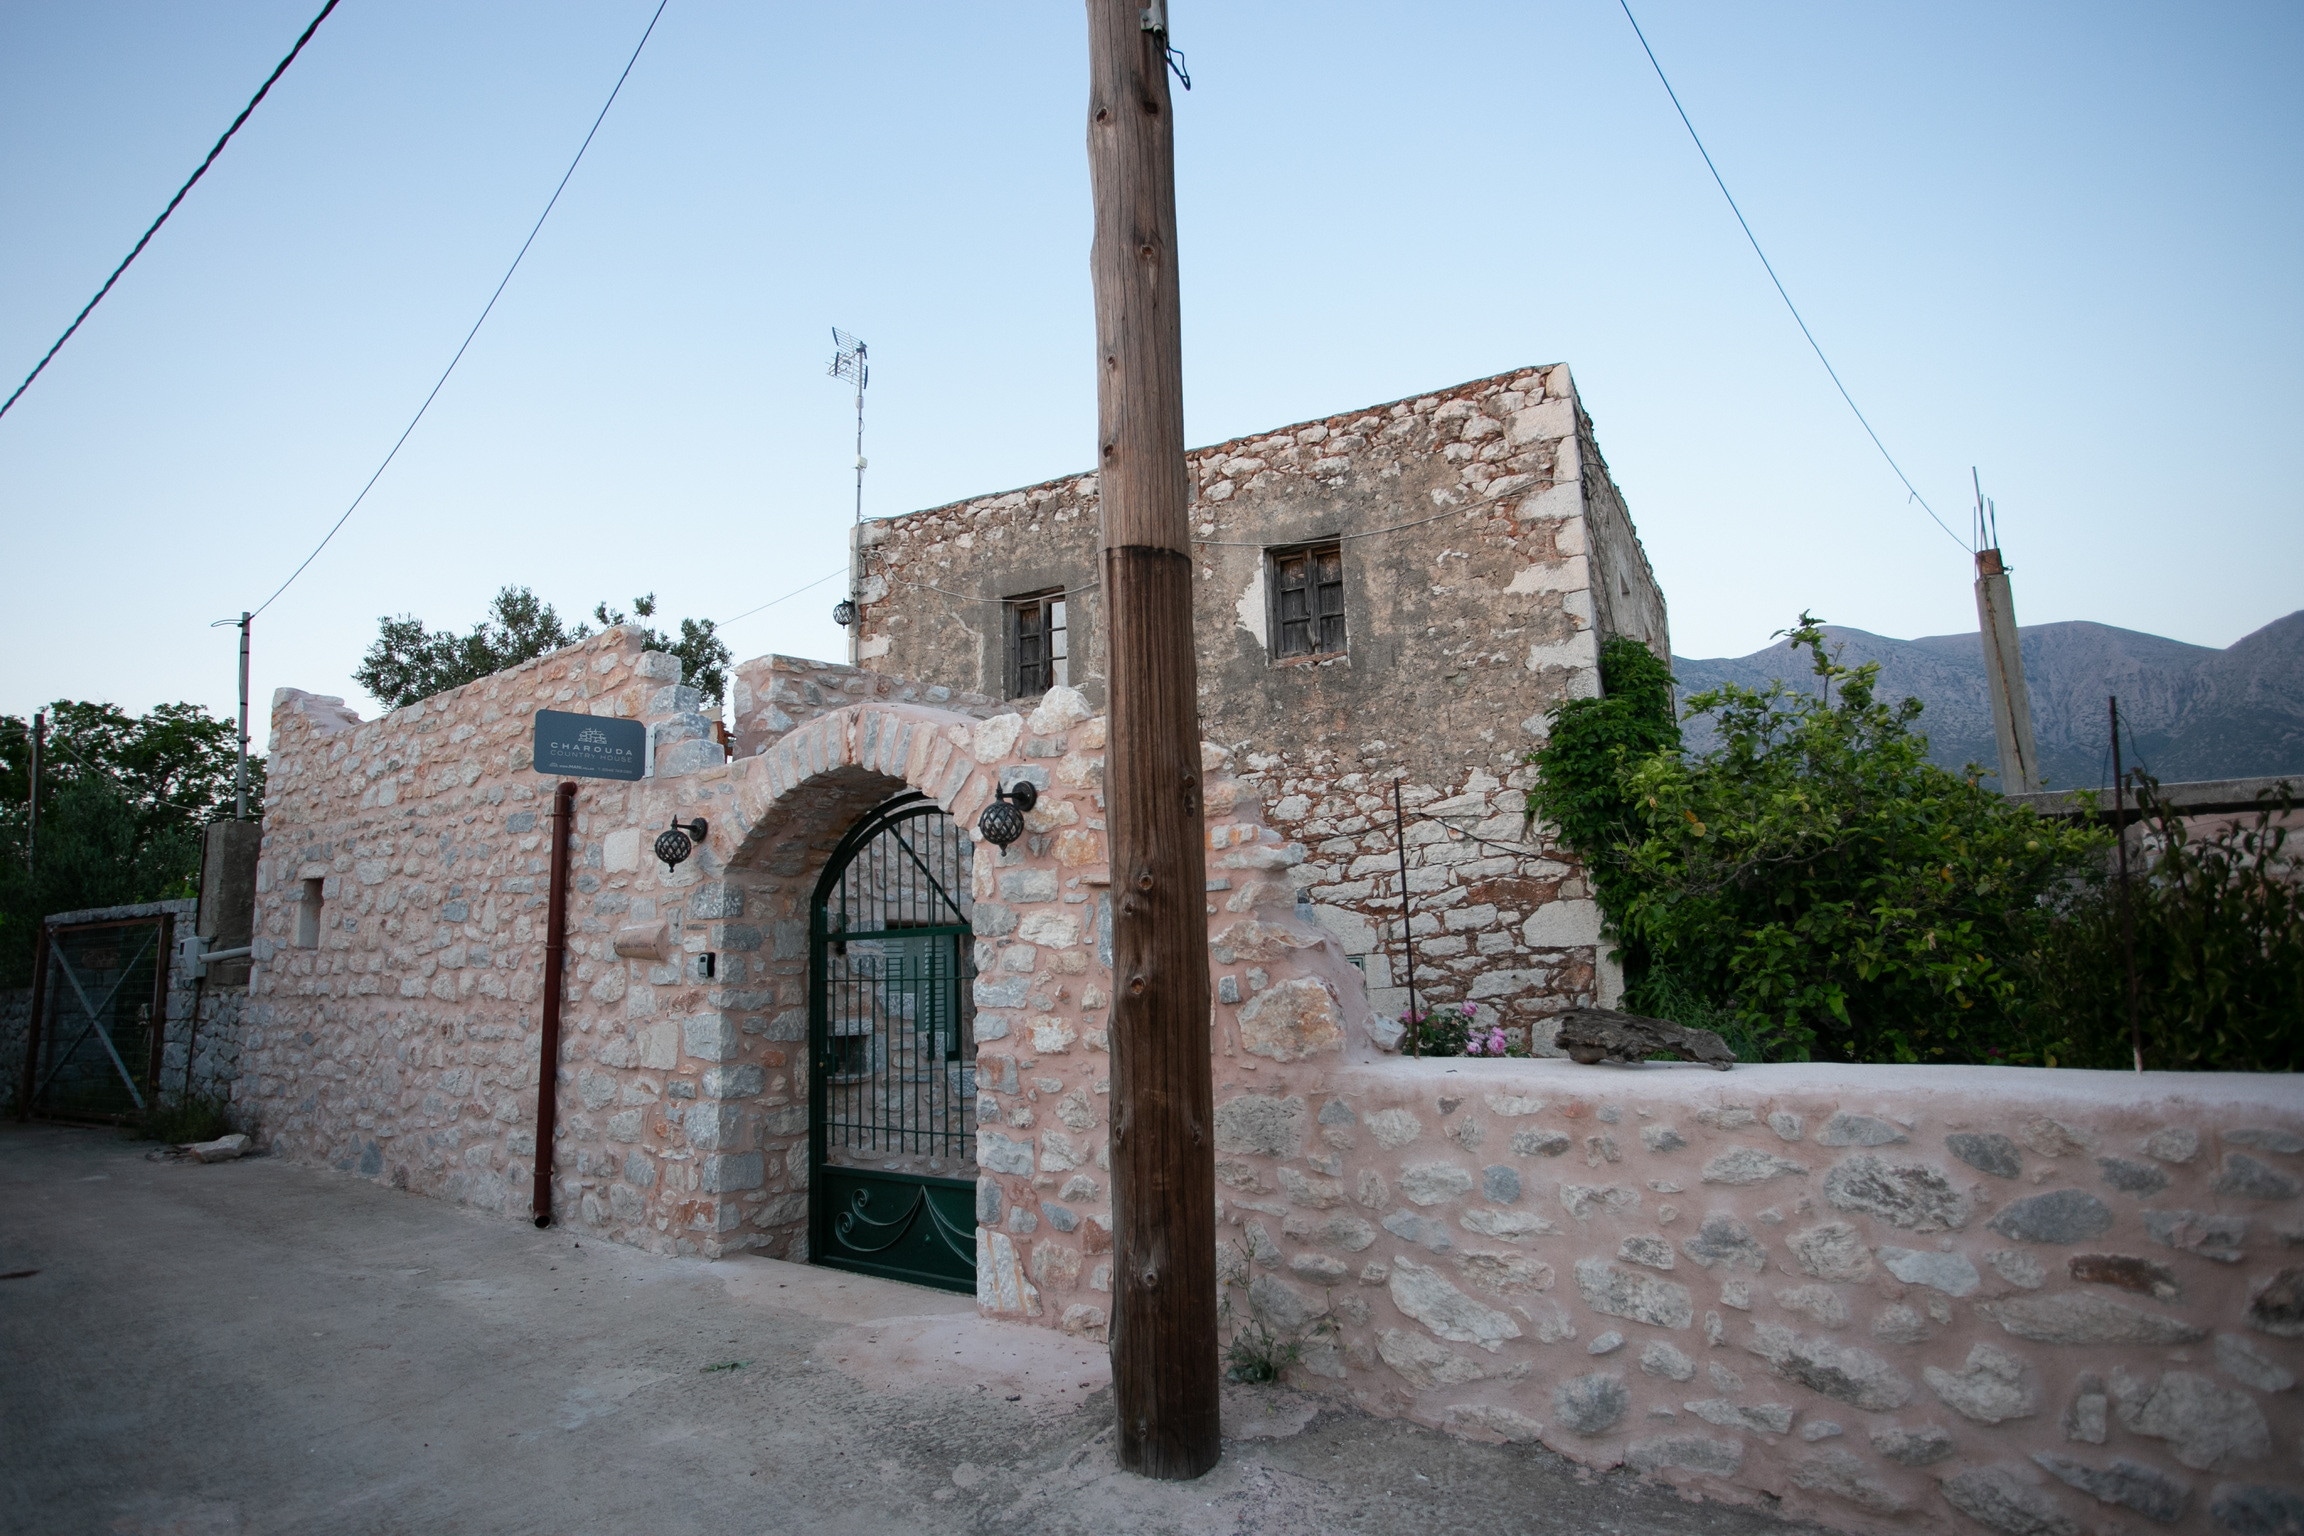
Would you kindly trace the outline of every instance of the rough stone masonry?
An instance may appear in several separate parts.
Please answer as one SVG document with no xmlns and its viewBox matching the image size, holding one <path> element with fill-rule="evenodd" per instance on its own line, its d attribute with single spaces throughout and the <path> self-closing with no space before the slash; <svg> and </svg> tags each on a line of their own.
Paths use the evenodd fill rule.
<svg viewBox="0 0 2304 1536">
<path fill-rule="evenodd" d="M 1414 576 L 1346 575 L 1344 604 L 1393 602 L 1466 669 L 1363 737 L 1350 728 L 1381 693 L 1327 692 L 1363 655 L 1298 663 L 1314 692 L 1257 694 L 1266 724 L 1215 709 L 1203 748 L 1219 1230 L 1227 1327 L 1258 1321 L 1297 1350 L 1296 1384 L 1475 1439 L 1540 1442 L 1595 1466 L 1625 1465 L 1711 1499 L 1767 1501 L 1847 1530 L 2272 1533 L 2304 1529 L 2304 1096 L 2287 1077 L 1894 1067 L 1583 1067 L 1559 1060 L 1404 1060 L 1386 1049 L 1387 988 L 1348 929 L 1355 860 L 1389 848 L 1370 800 L 1415 743 L 1452 822 L 1519 837 L 1508 774 L 1541 702 L 1589 684 L 1600 594 L 1561 587 L 1572 559 L 1605 572 L 1593 512 L 1531 517 L 1532 483 L 1485 507 L 1448 506 Z M 529 767 L 532 714 L 545 707 L 645 721 L 654 744 L 648 780 L 582 785 L 574 830 L 570 981 L 556 1092 L 555 1210 L 572 1229 L 665 1253 L 807 1255 L 808 904 L 835 843 L 875 804 L 917 790 L 969 827 L 996 790 L 1026 779 L 1041 792 L 1020 842 L 972 853 L 978 1306 L 986 1316 L 1101 1337 L 1109 1288 L 1109 912 L 1092 624 L 1079 679 L 1010 703 L 978 670 L 941 682 L 773 656 L 739 668 L 727 751 L 670 659 L 623 628 L 373 721 L 287 689 L 276 700 L 254 968 L 233 1110 L 274 1151 L 519 1219 L 533 1164 L 549 781 Z M 1511 880 L 1437 829 L 1410 863 L 1439 913 L 1474 911 L 1453 977 L 1470 994 L 1492 970 L 1543 972 L 1497 1000 L 1541 1012 L 1592 990 L 1592 944 L 1528 925 L 1584 898 L 1536 833 L 1557 885 L 1475 900 L 1477 882 Z M 1504 425 L 1531 410 L 1572 415 L 1564 374 L 1484 382 L 1495 409 L 1436 398 L 1338 423 L 1468 452 L 1399 459 L 1400 477 L 1480 464 L 1557 481 L 1571 436 Z M 1246 535 L 1220 516 L 1281 459 L 1242 444 L 1201 529 Z M 672 814 L 711 825 L 694 858 L 668 871 L 645 852 Z M 1333 780 L 1273 746 L 1295 710 Z M 1499 730 L 1474 748 L 1418 723 L 1453 719 Z M 1538 468 L 1478 457 L 1519 430 Z M 1202 563 L 1252 582 L 1265 548 Z M 1504 613 L 1520 653 L 1474 637 Z M 1429 578 L 1462 564 L 1492 590 Z"/>
<path fill-rule="evenodd" d="M 1516 371 L 1422 396 L 1246 437 L 1190 453 L 1203 734 L 1232 753 L 1236 770 L 1307 856 L 1291 877 L 1317 919 L 1368 977 L 1377 1007 L 1394 1014 L 1407 1005 L 1391 785 L 1403 781 L 1420 1002 L 1473 1000 L 1485 1017 L 1551 1051 L 1552 1014 L 1620 991 L 1577 859 L 1524 822 L 1525 753 L 1543 739 L 1552 704 L 1598 693 L 1598 645 L 1624 635 L 1669 655 L 1664 601 L 1564 364 Z M 1097 588 L 1098 485 L 1085 474 L 867 524 L 859 536 L 860 658 L 890 675 L 948 680 L 997 698 L 1015 689 L 1016 599 L 1032 593 L 1069 593 L 1070 683 L 1101 706 L 1105 668 Z M 1339 565 L 1342 642 L 1335 650 L 1281 655 L 1276 558 L 1331 545 Z"/>
<path fill-rule="evenodd" d="M 1229 1326 L 1256 1319 L 1300 1348 L 1299 1383 L 1478 1439 L 1537 1440 L 1594 1465 L 1624 1464 L 1717 1499 L 1768 1499 L 1845 1529 L 2283 1531 L 2304 1514 L 2296 1376 L 2304 1369 L 2304 1106 L 2286 1078 L 1894 1067 L 1584 1068 L 1562 1061 L 1405 1061 L 1387 1051 L 1358 969 L 1293 903 L 1296 850 L 1220 747 L 1206 746 L 1219 1217 Z M 978 1305 L 988 1315 L 1099 1336 L 1109 1282 L 1106 882 L 1100 809 L 1102 722 L 1077 689 L 1053 688 L 1028 711 L 950 697 L 849 668 L 775 660 L 746 674 L 786 724 L 741 735 L 735 761 L 681 724 L 695 700 L 627 630 L 368 723 L 304 694 L 280 699 L 259 908 L 260 950 L 235 1109 L 275 1150 L 518 1218 L 533 1148 L 546 782 L 526 768 L 527 717 L 541 705 L 629 713 L 660 728 L 656 778 L 582 789 L 555 1200 L 569 1225 L 661 1252 L 806 1254 L 805 903 L 834 841 L 872 804 L 911 785 L 969 822 L 1001 782 L 1047 781 L 1022 842 L 975 856 Z M 673 811 L 710 818 L 711 838 L 676 872 L 643 859 L 644 843 Z M 309 881 L 322 893 L 316 943 L 294 942 Z M 684 958 L 709 948 L 722 962 L 708 982 Z"/>
</svg>

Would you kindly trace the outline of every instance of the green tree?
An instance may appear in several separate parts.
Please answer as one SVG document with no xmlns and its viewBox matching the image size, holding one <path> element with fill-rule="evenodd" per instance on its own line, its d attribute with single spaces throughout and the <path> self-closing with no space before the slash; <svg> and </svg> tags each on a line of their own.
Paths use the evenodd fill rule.
<svg viewBox="0 0 2304 1536">
<path fill-rule="evenodd" d="M 1929 763 L 1916 700 L 1889 707 L 1875 697 L 1876 667 L 1844 668 L 1827 655 L 1819 622 L 1805 613 L 1790 639 L 1810 655 L 1818 690 L 1721 688 L 1686 700 L 1689 714 L 1711 712 L 1719 725 L 1720 747 L 1693 760 L 1671 745 L 1637 758 L 1631 748 L 1597 758 L 1538 753 L 1539 803 L 1604 808 L 1614 830 L 1592 820 L 1562 830 L 1590 867 L 1612 923 L 1647 965 L 1632 1000 L 1679 999 L 1733 1020 L 1745 1054 L 1878 1061 L 2034 1059 L 2021 982 L 2061 894 L 2106 846 L 2102 833 L 2046 822 L 1979 783 Z"/>
<path fill-rule="evenodd" d="M 589 637 L 594 632 L 590 624 L 565 624 L 551 605 L 536 598 L 529 588 L 505 586 L 491 602 L 488 615 L 467 634 L 431 629 L 411 615 L 379 619 L 379 636 L 352 675 L 363 688 L 389 708 L 397 708 L 480 679 Z M 649 648 L 669 652 L 681 660 L 685 679 L 715 703 L 723 697 L 731 654 L 710 620 L 683 619 L 678 640 L 644 624 L 640 626 Z M 603 602 L 595 606 L 594 616 L 603 627 L 630 622 Z M 634 599 L 635 616 L 644 621 L 656 612 L 653 593 Z"/>
<path fill-rule="evenodd" d="M 234 725 L 190 704 L 168 704 L 136 717 L 110 704 L 64 700 L 52 704 L 43 760 L 36 862 L 28 860 L 30 731 L 26 719 L 0 716 L 0 985 L 24 985 L 29 978 L 34 935 L 41 917 L 55 912 L 192 895 L 198 880 L 201 827 L 232 814 L 236 755 Z M 250 758 L 250 815 L 261 815 L 265 763 L 261 757 Z"/>
<path fill-rule="evenodd" d="M 2294 1072 L 2304 1067 L 2304 899 L 2279 815 L 2294 803 L 2287 791 L 2267 797 L 2254 817 L 2225 819 L 2199 839 L 2147 775 L 2141 777 L 2142 838 L 2132 860 L 2129 921 L 2124 930 L 2118 885 L 2100 866 L 2075 885 L 2029 956 L 2030 1028 L 2040 1052 L 2073 1066 L 2127 1069 L 2134 1061 L 2128 1011 L 2125 954 L 2132 933 L 2143 1061 L 2150 1069 Z"/>
<path fill-rule="evenodd" d="M 1555 826 L 1565 844 L 1579 854 L 1629 979 L 1637 983 L 1648 971 L 1645 947 L 1624 933 L 1617 919 L 1629 908 L 1637 889 L 1625 850 L 1636 840 L 1640 817 L 1625 780 L 1633 767 L 1658 753 L 1678 750 L 1682 741 L 1672 702 L 1673 679 L 1667 663 L 1638 641 L 1615 636 L 1600 647 L 1601 696 L 1567 701 L 1553 709 L 1547 742 L 1527 759 L 1540 770 L 1526 797 L 1526 815 Z"/>
</svg>

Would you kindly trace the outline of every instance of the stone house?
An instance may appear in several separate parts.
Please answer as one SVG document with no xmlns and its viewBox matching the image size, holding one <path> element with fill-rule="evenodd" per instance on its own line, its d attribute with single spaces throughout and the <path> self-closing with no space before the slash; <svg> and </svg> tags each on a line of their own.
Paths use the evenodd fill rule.
<svg viewBox="0 0 2304 1536">
<path fill-rule="evenodd" d="M 1419 790 L 1409 877 L 1456 985 L 1524 972 L 1489 1001 L 1529 1022 L 1605 984 L 1574 866 L 1521 834 L 1514 776 L 1545 701 L 1588 690 L 1600 634 L 1662 639 L 1662 611 L 1560 369 L 1317 424 L 1333 454 L 1293 459 L 1312 427 L 1199 454 L 1208 689 L 1202 750 L 1219 1276 L 1229 1327 L 1254 1319 L 1301 1346 L 1295 1384 L 1466 1437 L 1520 1442 L 1858 1531 L 1981 1531 L 2278 1530 L 2304 1516 L 2293 1460 L 2304 1435 L 2304 1104 L 2283 1079 L 1842 1065 L 1593 1068 L 1555 1060 L 1404 1059 L 1392 1050 L 1376 881 L 1394 772 Z M 725 749 L 672 659 L 624 627 L 371 721 L 294 689 L 276 695 L 254 944 L 233 1111 L 270 1151 L 521 1220 L 541 1171 L 553 1221 L 579 1234 L 702 1259 L 754 1253 L 972 1287 L 984 1316 L 1102 1337 L 1113 1277 L 1108 1161 L 1111 959 L 1097 625 L 1092 560 L 1093 485 L 1076 480 L 876 526 L 864 551 L 863 667 L 768 656 L 736 668 Z M 530 748 L 541 709 L 644 725 L 647 776 L 578 784 L 565 828 Z M 539 1013 L 555 838 L 565 836 L 568 927 L 559 1050 L 544 1060 Z M 1435 513 L 1336 521 L 1361 478 L 1406 481 Z M 1034 786 L 1023 836 L 1001 848 L 974 831 L 996 793 Z M 1061 651 L 1045 605 L 1020 652 L 1006 626 L 1033 591 L 1066 594 Z M 1031 542 L 1053 551 L 1038 568 L 977 553 Z M 694 849 L 676 861 L 652 851 L 675 819 Z M 558 1105 L 557 1134 L 539 1146 L 537 1108 Z M 1028 693 L 999 668 L 1039 666 Z"/>
<path fill-rule="evenodd" d="M 1312 914 L 1365 972 L 1378 1010 L 1396 1014 L 1408 1002 L 1393 784 L 1401 787 L 1419 1000 L 1472 999 L 1549 1050 L 1549 1014 L 1621 992 L 1576 858 L 1524 823 L 1525 754 L 1542 740 L 1552 704 L 1598 693 L 1598 645 L 1625 635 L 1669 656 L 1665 603 L 1564 364 L 1524 369 L 1191 452 L 1203 737 L 1225 747 L 1279 829 L 1306 854 L 1292 879 Z M 857 540 L 857 660 L 891 676 L 940 679 L 994 698 L 1026 699 L 1067 684 L 1101 707 L 1104 682 L 1096 476 L 1082 474 L 863 525 Z"/>
</svg>

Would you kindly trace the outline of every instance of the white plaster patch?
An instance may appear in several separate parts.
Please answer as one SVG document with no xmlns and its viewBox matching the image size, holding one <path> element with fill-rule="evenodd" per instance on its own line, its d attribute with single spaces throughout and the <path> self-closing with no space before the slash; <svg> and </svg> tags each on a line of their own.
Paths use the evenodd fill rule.
<svg viewBox="0 0 2304 1536">
<path fill-rule="evenodd" d="M 1259 646 L 1268 648 L 1268 612 L 1265 579 L 1265 561 L 1260 559 L 1253 564 L 1253 574 L 1236 605 L 1237 625 L 1253 635 Z"/>
<path fill-rule="evenodd" d="M 1528 647 L 1528 671 L 1540 672 L 1549 667 L 1590 667 L 1599 665 L 1600 653 L 1589 629 L 1548 645 L 1532 645 Z"/>
<path fill-rule="evenodd" d="M 1546 592 L 1569 592 L 1582 591 L 1588 586 L 1587 561 L 1582 555 L 1557 561 L 1529 565 L 1518 571 L 1504 589 L 1507 594 L 1534 594 Z"/>
<path fill-rule="evenodd" d="M 1525 943 L 1532 948 L 1575 947 L 1595 945 L 1600 941 L 1601 917 L 1596 903 L 1588 899 L 1555 900 L 1537 909 L 1524 924 L 1522 932 Z"/>
</svg>

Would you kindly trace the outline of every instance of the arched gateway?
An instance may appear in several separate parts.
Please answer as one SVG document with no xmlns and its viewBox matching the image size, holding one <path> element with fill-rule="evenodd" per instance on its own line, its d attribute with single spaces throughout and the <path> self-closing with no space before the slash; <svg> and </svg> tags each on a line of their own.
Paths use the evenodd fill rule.
<svg viewBox="0 0 2304 1536">
<path fill-rule="evenodd" d="M 962 827 L 933 800 L 909 791 L 874 808 L 841 840 L 814 889 L 809 933 L 810 1253 L 822 1264 L 966 1292 L 975 1290 L 975 1070 L 970 841 Z"/>
</svg>

